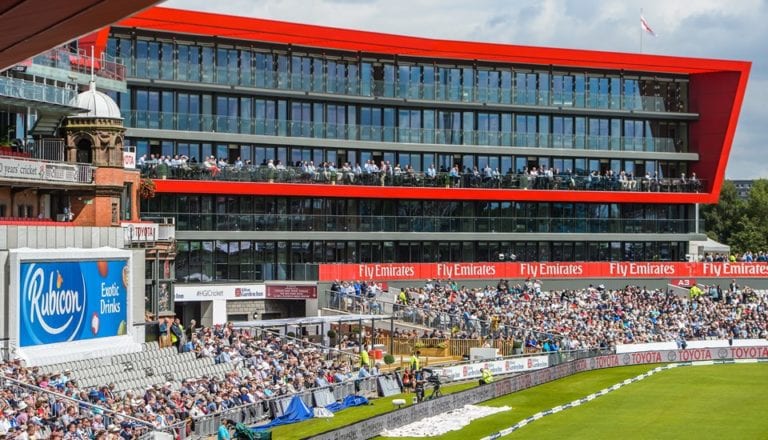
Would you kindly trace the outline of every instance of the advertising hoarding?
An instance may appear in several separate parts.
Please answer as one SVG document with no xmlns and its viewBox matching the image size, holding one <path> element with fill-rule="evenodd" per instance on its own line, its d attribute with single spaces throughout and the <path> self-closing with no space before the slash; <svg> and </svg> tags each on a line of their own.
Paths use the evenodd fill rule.
<svg viewBox="0 0 768 440">
<path fill-rule="evenodd" d="M 78 166 L 70 164 L 45 162 L 29 159 L 17 159 L 2 157 L 0 160 L 0 177 L 5 178 L 46 181 L 78 182 Z"/>
<path fill-rule="evenodd" d="M 491 361 L 485 361 L 447 367 L 437 369 L 440 375 L 448 378 L 452 381 L 478 378 L 482 376 L 481 368 L 490 369 L 493 375 L 500 375 L 530 371 L 549 367 L 549 358 L 545 355 L 540 356 L 522 357 Z"/>
<path fill-rule="evenodd" d="M 132 308 L 134 304 L 134 251 L 103 247 L 102 248 L 14 249 L 9 250 L 8 339 L 9 355 L 23 360 L 29 365 L 44 365 L 140 351 L 141 347 L 136 338 L 144 334 L 135 331 Z"/>
<path fill-rule="evenodd" d="M 265 288 L 264 284 L 228 284 L 206 285 L 188 285 L 178 284 L 174 286 L 174 300 L 177 302 L 200 301 L 225 300 L 252 300 L 265 298 Z"/>
<path fill-rule="evenodd" d="M 321 264 L 319 268 L 319 282 L 329 282 L 335 280 L 383 280 L 470 279 L 491 279 L 495 278 L 520 279 L 530 278 L 537 279 L 590 279 L 609 278 L 685 279 L 730 277 L 741 278 L 763 278 L 768 276 L 768 263 L 688 262 L 488 262 L 486 263 L 397 263 L 375 264 Z"/>
<path fill-rule="evenodd" d="M 148 242 L 154 242 L 158 240 L 159 232 L 159 224 L 148 222 L 120 222 L 124 232 L 124 240 L 129 243 Z"/>
<path fill-rule="evenodd" d="M 317 299 L 317 286 L 313 285 L 284 285 L 266 285 L 266 299 L 288 299 L 292 300 L 297 299 Z"/>
<path fill-rule="evenodd" d="M 128 288 L 130 281 L 129 259 L 66 261 L 22 261 L 19 265 L 19 346 L 23 347 L 123 335 L 127 334 Z"/>
</svg>

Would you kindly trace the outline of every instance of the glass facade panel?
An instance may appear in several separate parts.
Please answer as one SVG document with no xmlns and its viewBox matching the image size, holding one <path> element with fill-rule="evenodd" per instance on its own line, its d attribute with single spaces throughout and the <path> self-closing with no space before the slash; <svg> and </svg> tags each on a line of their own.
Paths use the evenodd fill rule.
<svg viewBox="0 0 768 440">
<path fill-rule="evenodd" d="M 214 84 L 203 90 L 163 83 L 131 87 L 131 92 L 116 95 L 129 127 L 190 132 L 297 137 L 296 143 L 273 145 L 262 138 L 208 141 L 153 139 L 130 139 L 139 154 L 174 155 L 249 160 L 258 165 L 271 159 L 292 167 L 309 161 L 356 164 L 389 162 L 400 167 L 403 177 L 385 183 L 414 184 L 403 176 L 423 173 L 432 166 L 444 173 L 455 164 L 497 187 L 541 189 L 536 182 L 522 183 L 519 174 L 534 167 L 583 178 L 558 180 L 570 189 L 586 189 L 589 172 L 672 177 L 691 169 L 686 160 L 659 160 L 652 153 L 633 161 L 621 159 L 617 151 L 644 153 L 688 151 L 688 126 L 679 115 L 645 117 L 637 111 L 677 113 L 688 109 L 686 77 L 657 78 L 614 72 L 546 66 L 536 67 L 483 63 L 479 66 L 446 60 L 374 59 L 258 45 L 247 48 L 216 39 L 199 44 L 163 41 L 145 35 L 131 38 L 113 37 L 108 43 L 109 54 L 122 57 L 133 77 Z M 691 232 L 689 206 L 676 212 L 595 204 L 546 203 L 467 202 L 352 200 L 341 206 L 332 199 L 305 200 L 270 197 L 224 197 L 220 200 L 206 196 L 178 195 L 179 203 L 144 202 L 142 213 L 174 216 L 180 230 L 219 231 L 438 232 L 475 233 L 478 241 L 441 242 L 404 237 L 395 241 L 355 240 L 181 240 L 176 268 L 178 282 L 211 278 L 224 281 L 288 279 L 306 271 L 295 268 L 324 261 L 374 262 L 401 261 L 480 261 L 497 258 L 504 248 L 526 261 L 678 259 L 685 247 L 677 242 L 570 241 L 554 237 L 551 242 L 521 238 L 503 243 L 482 236 L 493 232 L 526 233 L 646 233 Z M 314 139 L 382 142 L 378 145 L 351 142 L 335 144 Z M 459 186 L 476 184 L 473 177 L 462 176 Z M 363 101 L 360 96 L 392 99 Z M 440 150 L 419 144 L 441 144 Z M 219 178 L 232 178 L 226 171 Z"/>
</svg>

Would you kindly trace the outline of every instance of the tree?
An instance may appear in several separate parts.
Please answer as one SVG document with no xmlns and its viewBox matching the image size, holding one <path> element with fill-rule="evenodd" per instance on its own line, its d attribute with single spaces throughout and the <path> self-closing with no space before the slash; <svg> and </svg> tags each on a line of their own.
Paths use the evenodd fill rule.
<svg viewBox="0 0 768 440">
<path fill-rule="evenodd" d="M 724 181 L 721 191 L 718 204 L 705 206 L 702 209 L 702 218 L 705 222 L 706 233 L 710 238 L 730 246 L 734 252 L 739 253 L 768 249 L 768 180 L 760 179 L 754 181 L 747 200 L 740 200 L 735 184 L 731 181 Z"/>
<path fill-rule="evenodd" d="M 713 205 L 707 205 L 702 208 L 702 219 L 704 220 L 706 233 L 708 237 L 719 242 L 730 245 L 732 235 L 739 232 L 739 224 L 740 216 L 744 213 L 746 204 L 743 200 L 739 199 L 737 190 L 735 184 L 731 181 L 724 181 L 722 186 L 719 200 L 717 204 Z"/>
</svg>

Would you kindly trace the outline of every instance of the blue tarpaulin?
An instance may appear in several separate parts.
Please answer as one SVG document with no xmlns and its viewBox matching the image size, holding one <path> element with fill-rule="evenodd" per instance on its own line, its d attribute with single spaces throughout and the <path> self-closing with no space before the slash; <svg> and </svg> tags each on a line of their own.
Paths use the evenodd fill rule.
<svg viewBox="0 0 768 440">
<path fill-rule="evenodd" d="M 299 396 L 294 396 L 288 406 L 285 410 L 283 415 L 274 419 L 268 424 L 250 428 L 254 431 L 260 431 L 277 426 L 299 422 L 313 417 L 313 413 L 306 405 Z"/>
<path fill-rule="evenodd" d="M 349 395 L 344 398 L 342 402 L 336 402 L 332 404 L 326 406 L 326 410 L 327 409 L 334 413 L 346 408 L 355 406 L 366 405 L 370 402 L 364 396 Z"/>
</svg>

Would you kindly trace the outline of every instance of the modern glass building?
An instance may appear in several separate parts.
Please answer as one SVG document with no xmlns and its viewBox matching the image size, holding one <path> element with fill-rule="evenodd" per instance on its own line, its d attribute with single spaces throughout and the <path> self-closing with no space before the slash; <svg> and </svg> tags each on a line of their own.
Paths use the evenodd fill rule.
<svg viewBox="0 0 768 440">
<path fill-rule="evenodd" d="M 124 116 L 128 143 L 135 146 L 146 177 L 155 180 L 156 196 L 143 202 L 141 216 L 176 218 L 176 282 L 218 282 L 317 279 L 317 266 L 322 263 L 532 261 L 682 261 L 691 240 L 703 239 L 698 223 L 697 205 L 717 201 L 750 68 L 747 62 L 433 40 L 154 7 L 100 32 L 95 40 L 126 65 L 128 91 L 112 93 Z"/>
</svg>

